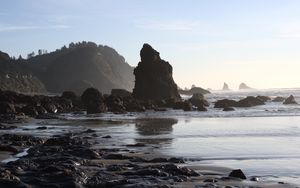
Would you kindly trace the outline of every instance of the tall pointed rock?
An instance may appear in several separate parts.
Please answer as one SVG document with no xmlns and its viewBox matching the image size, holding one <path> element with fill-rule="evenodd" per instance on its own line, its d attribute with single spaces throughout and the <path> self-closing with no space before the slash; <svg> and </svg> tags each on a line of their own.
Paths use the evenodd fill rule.
<svg viewBox="0 0 300 188">
<path fill-rule="evenodd" d="M 161 59 L 159 53 L 155 50 L 148 44 L 144 44 L 142 50 L 141 48 L 140 54 L 141 60 L 138 65 L 134 70 L 135 80 L 135 86 L 133 90 L 133 96 L 138 99 L 146 99 L 155 100 L 170 99 L 179 100 L 181 99 L 178 90 L 177 86 L 173 79 L 172 72 L 172 66 L 168 62 Z"/>
</svg>

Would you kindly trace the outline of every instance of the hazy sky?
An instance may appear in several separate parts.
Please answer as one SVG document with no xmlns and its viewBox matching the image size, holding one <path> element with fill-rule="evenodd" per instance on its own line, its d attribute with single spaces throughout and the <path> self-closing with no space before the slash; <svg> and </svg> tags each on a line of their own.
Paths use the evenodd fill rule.
<svg viewBox="0 0 300 188">
<path fill-rule="evenodd" d="M 300 1 L 295 0 L 160 0 L 26 0 L 2 0 L 0 8 L 0 50 L 16 56 L 40 49 L 54 50 L 66 44 L 83 40 L 108 45 L 116 49 L 127 61 L 131 66 L 136 66 L 139 60 L 139 51 L 143 43 L 147 42 L 160 52 L 162 58 L 170 62 L 173 67 L 173 75 L 177 84 L 181 87 L 189 87 L 193 84 L 207 88 L 220 89 L 224 81 L 228 83 L 231 88 L 237 88 L 240 82 L 244 82 L 255 88 L 300 87 Z"/>
</svg>

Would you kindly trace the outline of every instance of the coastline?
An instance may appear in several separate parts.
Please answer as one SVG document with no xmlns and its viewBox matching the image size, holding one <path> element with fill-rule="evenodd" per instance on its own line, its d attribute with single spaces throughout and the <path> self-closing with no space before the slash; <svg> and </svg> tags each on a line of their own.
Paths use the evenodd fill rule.
<svg viewBox="0 0 300 188">
<path fill-rule="evenodd" d="M 167 187 L 205 187 L 230 186 L 247 187 L 251 186 L 262 187 L 296 187 L 296 185 L 281 182 L 271 181 L 263 181 L 249 178 L 245 181 L 238 178 L 227 177 L 232 169 L 224 167 L 211 165 L 193 165 L 181 158 L 160 153 L 153 149 L 153 145 L 144 145 L 140 143 L 130 144 L 118 140 L 118 138 L 110 137 L 105 133 L 96 132 L 88 126 L 84 129 L 71 130 L 69 133 L 63 133 L 58 136 L 53 135 L 47 138 L 35 139 L 30 137 L 30 140 L 36 140 L 37 144 L 30 145 L 33 152 L 29 151 L 29 155 L 22 158 L 8 166 L 1 164 L 0 169 L 14 169 L 18 163 L 22 167 L 22 162 L 30 160 L 34 161 L 38 158 L 48 161 L 49 165 L 55 160 L 54 167 L 57 162 L 64 164 L 67 163 L 78 170 L 75 170 L 86 175 L 85 181 L 96 176 L 97 172 L 104 173 L 106 177 L 101 177 L 101 184 L 111 183 L 112 179 L 116 178 L 114 181 L 125 187 L 131 186 L 136 187 L 141 186 L 140 183 L 148 179 L 143 186 L 148 187 L 167 185 Z M 57 143 L 68 146 L 64 149 L 73 162 L 67 160 L 58 155 L 59 159 L 50 157 L 55 154 L 48 148 L 57 148 Z M 76 182 L 78 178 L 76 174 L 72 174 L 76 177 L 73 181 L 87 187 L 94 187 L 90 185 L 87 186 L 86 182 Z M 168 168 L 176 169 L 177 173 L 173 174 L 165 169 L 167 164 Z M 123 180 L 129 180 L 133 177 L 139 179 L 134 182 L 124 182 Z M 82 152 L 75 154 L 71 152 L 81 147 Z M 52 140 L 52 144 L 46 144 L 47 147 L 43 147 L 48 140 Z M 67 169 L 56 169 L 57 173 L 66 170 Z M 16 172 L 11 173 L 17 176 L 20 173 Z M 62 183 L 59 181 L 53 181 L 57 184 Z M 41 169 L 35 169 L 39 174 Z M 77 155 L 83 155 L 79 159 Z M 47 165 L 42 168 L 50 168 Z M 22 172 L 26 174 L 26 169 Z M 34 153 L 38 151 L 39 155 Z M 13 124 L 7 126 L 15 126 Z M 52 163 L 51 168 L 54 168 Z"/>
</svg>

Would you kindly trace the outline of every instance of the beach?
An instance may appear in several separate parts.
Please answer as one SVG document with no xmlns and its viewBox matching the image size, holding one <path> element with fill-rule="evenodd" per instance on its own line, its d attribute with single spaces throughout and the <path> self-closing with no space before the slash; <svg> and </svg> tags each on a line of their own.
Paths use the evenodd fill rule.
<svg viewBox="0 0 300 188">
<path fill-rule="evenodd" d="M 145 113 L 138 114 L 116 115 L 109 114 L 105 115 L 74 115 L 68 114 L 60 116 L 54 120 L 31 120 L 26 124 L 15 125 L 17 128 L 9 130 L 1 130 L 0 134 L 8 134 L 27 135 L 40 138 L 37 145 L 27 145 L 23 148 L 32 147 L 33 152 L 41 150 L 37 156 L 33 154 L 24 157 L 24 160 L 32 160 L 40 155 L 53 155 L 52 150 L 42 147 L 48 139 L 68 137 L 60 144 L 68 146 L 67 153 L 80 146 L 71 144 L 73 139 L 78 139 L 82 150 L 82 159 L 78 160 L 78 155 L 71 154 L 71 159 L 75 161 L 73 165 L 86 176 L 85 181 L 94 176 L 100 171 L 110 174 L 112 179 L 118 180 L 135 178 L 136 182 L 124 183 L 138 185 L 147 179 L 142 186 L 167 185 L 171 187 L 232 186 L 245 187 L 249 186 L 268 187 L 297 187 L 299 183 L 299 151 L 298 147 L 299 127 L 297 123 L 300 117 L 284 117 L 216 118 L 175 117 L 171 115 L 162 117 L 160 113 L 156 112 L 156 118 L 146 117 Z M 238 178 L 229 178 L 229 173 L 235 169 L 242 169 L 246 176 L 246 181 Z M 160 174 L 169 172 L 161 167 L 165 165 L 175 165 L 171 168 L 185 168 L 172 175 Z M 108 168 L 116 168 L 115 171 L 109 171 Z M 181 177 L 181 180 L 175 180 L 174 177 Z M 1 159 L 7 158 L 7 152 Z M 51 161 L 51 157 L 44 159 Z M 85 150 L 90 151 L 85 154 Z M 62 159 L 62 163 L 67 162 Z M 98 166 L 96 171 L 94 166 Z"/>
</svg>

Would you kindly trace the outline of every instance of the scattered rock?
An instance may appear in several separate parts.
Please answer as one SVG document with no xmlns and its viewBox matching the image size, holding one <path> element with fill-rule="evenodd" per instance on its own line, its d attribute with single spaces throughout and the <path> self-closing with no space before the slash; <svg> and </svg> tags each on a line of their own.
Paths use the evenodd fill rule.
<svg viewBox="0 0 300 188">
<path fill-rule="evenodd" d="M 235 107 L 237 105 L 237 101 L 233 100 L 225 99 L 221 100 L 219 100 L 215 103 L 214 108 L 222 108 L 231 107 Z"/>
<path fill-rule="evenodd" d="M 286 99 L 285 100 L 283 103 L 284 104 L 298 104 L 295 99 L 293 95 L 291 95 Z"/>
<path fill-rule="evenodd" d="M 87 108 L 87 112 L 88 114 L 99 113 L 106 112 L 107 110 L 107 108 L 104 103 L 104 99 L 102 95 L 97 89 L 93 88 L 87 88 L 83 93 L 81 97 L 81 99 L 86 107 Z"/>
<path fill-rule="evenodd" d="M 133 94 L 132 93 L 124 89 L 112 89 L 111 91 L 111 95 L 119 97 L 129 97 Z"/>
<path fill-rule="evenodd" d="M 12 114 L 16 112 L 15 108 L 13 104 L 8 102 L 1 102 L 0 100 L 0 114 Z"/>
<path fill-rule="evenodd" d="M 209 106 L 209 104 L 207 100 L 205 100 L 203 95 L 199 93 L 195 93 L 197 94 L 193 94 L 193 95 L 189 100 L 190 103 L 191 101 L 191 104 L 195 106 L 199 109 L 203 109 L 204 106 L 207 106 L 205 107 Z"/>
<path fill-rule="evenodd" d="M 286 98 L 282 97 L 278 97 L 280 96 L 276 97 L 271 101 L 274 102 L 281 102 L 285 101 Z"/>
<path fill-rule="evenodd" d="M 245 175 L 242 171 L 241 169 L 235 169 L 237 170 L 232 170 L 230 174 L 229 173 L 229 177 L 238 178 L 243 179 L 247 179 Z"/>
<path fill-rule="evenodd" d="M 260 105 L 264 105 L 265 103 L 261 100 L 258 98 L 251 96 L 249 96 L 245 98 L 240 100 L 240 101 L 237 102 L 236 107 L 250 107 Z"/>
<path fill-rule="evenodd" d="M 256 98 L 264 102 L 272 101 L 271 100 L 271 98 L 267 96 L 257 96 Z"/>
</svg>

